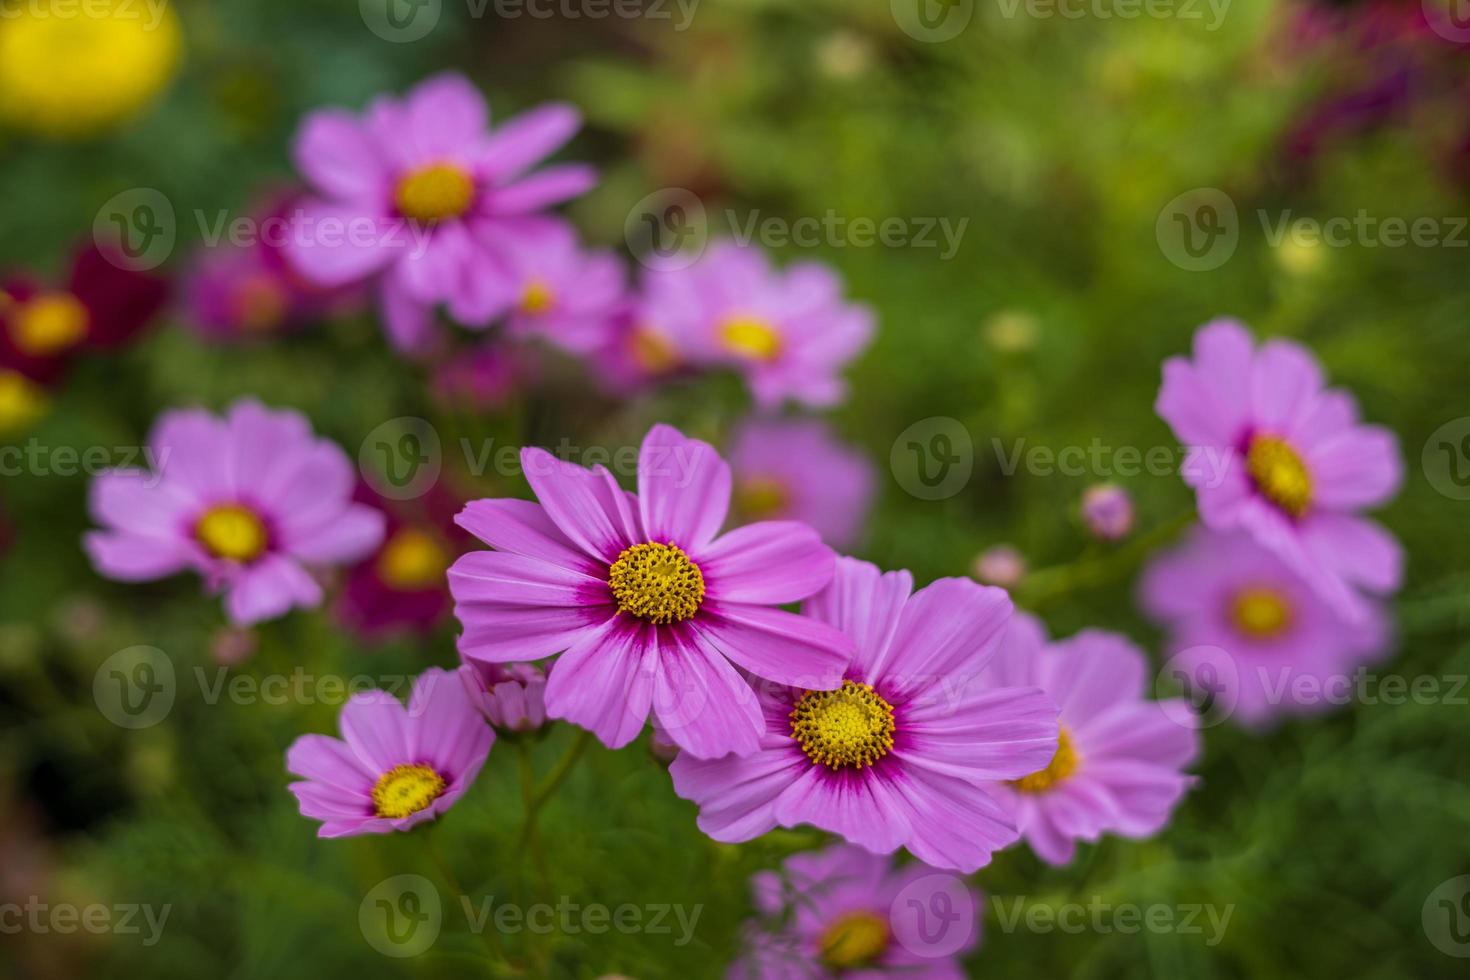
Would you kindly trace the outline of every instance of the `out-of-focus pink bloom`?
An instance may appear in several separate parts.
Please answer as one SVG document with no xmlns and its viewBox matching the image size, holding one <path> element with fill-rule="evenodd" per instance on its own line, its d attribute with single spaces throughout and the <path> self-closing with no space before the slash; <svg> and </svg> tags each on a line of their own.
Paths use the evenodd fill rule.
<svg viewBox="0 0 1470 980">
<path fill-rule="evenodd" d="M 1104 541 L 1116 541 L 1125 537 L 1132 531 L 1135 515 L 1132 497 L 1123 487 L 1110 483 L 1105 483 L 1089 487 L 1082 496 L 1081 513 L 1084 525 L 1093 536 Z"/>
<path fill-rule="evenodd" d="M 874 485 L 873 467 L 867 458 L 835 440 L 822 422 L 815 420 L 754 420 L 743 425 L 732 441 L 731 464 L 734 480 L 734 500 L 737 511 L 744 520 L 789 519 L 801 521 L 815 528 L 828 544 L 838 549 L 851 546 L 860 532 L 870 504 Z"/>
<path fill-rule="evenodd" d="M 1014 588 L 1024 577 L 1029 568 L 1021 552 L 1010 544 L 998 544 L 986 549 L 975 559 L 972 569 L 975 578 L 981 582 L 1007 589 Z"/>
</svg>

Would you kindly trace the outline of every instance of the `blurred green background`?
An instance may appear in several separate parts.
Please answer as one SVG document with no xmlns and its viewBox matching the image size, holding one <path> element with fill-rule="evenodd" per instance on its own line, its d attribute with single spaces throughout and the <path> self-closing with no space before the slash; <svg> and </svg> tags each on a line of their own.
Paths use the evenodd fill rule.
<svg viewBox="0 0 1470 980">
<path fill-rule="evenodd" d="M 1468 232 L 1441 246 L 1273 246 L 1274 222 L 1358 215 L 1452 221 L 1468 212 L 1466 47 L 1425 28 L 1417 6 L 1231 1 L 1219 17 L 1201 2 L 1164 16 L 1123 17 L 1112 2 L 1056 9 L 978 0 L 958 36 L 938 42 L 904 31 L 901 0 L 701 0 L 690 17 L 671 3 L 634 18 L 500 16 L 451 0 L 426 38 L 394 44 L 376 35 L 350 0 L 177 3 L 184 41 L 178 76 L 135 117 L 82 139 L 54 140 L 15 128 L 0 133 L 0 266 L 57 272 L 106 199 L 131 187 L 159 188 L 182 216 L 246 208 L 259 188 L 291 179 L 288 141 L 302 113 L 327 102 L 355 106 L 445 67 L 467 72 L 488 94 L 497 118 L 553 97 L 580 105 L 588 124 L 564 157 L 596 161 L 605 179 L 569 212 L 590 241 L 620 247 L 632 205 L 658 188 L 685 187 L 701 197 L 717 233 L 736 215 L 968 219 L 959 248 L 792 246 L 778 256 L 826 260 L 880 316 L 879 338 L 851 374 L 854 396 L 831 419 L 878 466 L 881 492 L 859 555 L 927 579 L 966 572 L 982 548 L 1011 541 L 1039 568 L 1083 560 L 1091 572 L 1074 591 L 1022 590 L 1060 636 L 1089 625 L 1122 630 L 1158 650 L 1130 595 L 1142 548 L 1089 545 L 1075 514 L 1079 493 L 1102 476 L 1005 474 L 993 446 L 1173 446 L 1152 408 L 1163 358 L 1186 349 L 1195 326 L 1222 313 L 1310 345 L 1370 418 L 1400 433 L 1409 478 L 1384 518 L 1410 552 L 1391 674 L 1452 679 L 1470 674 L 1470 506 L 1435 489 L 1419 461 L 1432 431 L 1470 412 Z M 193 671 L 213 680 L 221 611 L 188 580 L 125 587 L 97 578 L 81 553 L 87 479 L 27 474 L 0 483 L 12 544 L 0 559 L 0 880 L 12 896 L 172 907 L 159 943 L 127 935 L 3 935 L 0 976 L 286 977 L 482 975 L 482 950 L 452 903 L 434 949 L 411 961 L 380 956 L 358 928 L 359 903 L 379 880 L 409 871 L 477 895 L 703 907 L 693 936 L 618 933 L 504 937 L 529 976 L 717 977 L 738 953 L 749 875 L 822 840 L 818 833 L 782 832 L 736 848 L 708 841 L 643 742 L 615 754 L 594 745 L 540 819 L 548 867 L 522 860 L 519 750 L 502 740 L 472 792 L 431 833 L 458 886 L 445 883 L 418 834 L 319 842 L 287 791 L 281 754 L 299 733 L 334 731 L 336 704 L 208 704 Z M 1233 905 L 1222 942 L 1182 933 L 1006 933 L 987 902 L 984 945 L 967 964 L 974 976 L 1463 977 L 1465 966 L 1430 943 L 1420 913 L 1434 887 L 1470 868 L 1470 709 L 1460 703 L 1357 704 L 1258 736 L 1224 725 L 1207 730 L 1201 783 L 1158 839 L 1084 847 L 1074 867 L 1048 870 L 1022 850 L 1003 855 L 976 880 L 997 901 Z M 83 365 L 30 436 L 49 446 L 137 446 L 160 410 L 194 402 L 217 408 L 244 394 L 301 410 L 352 454 L 375 425 L 400 415 L 434 417 L 443 437 L 627 447 L 656 419 L 720 441 L 747 410 L 734 381 L 711 378 L 617 406 L 588 395 L 573 364 L 558 365 L 513 413 L 438 419 L 419 370 L 397 359 L 365 316 L 247 349 L 210 347 L 174 322 L 123 354 Z M 394 676 L 455 662 L 451 633 L 366 648 L 317 615 L 296 614 L 258 629 L 259 650 L 234 673 Z M 166 650 L 185 679 L 167 721 L 139 732 L 111 726 L 92 702 L 92 676 L 109 654 L 140 643 Z M 957 419 L 973 438 L 975 474 L 961 494 L 934 503 L 906 494 L 888 463 L 898 433 L 931 416 Z M 1219 267 L 1195 272 L 1173 263 L 1159 216 L 1180 193 L 1220 189 L 1238 208 L 1238 245 Z M 1122 479 L 1137 500 L 1143 536 L 1188 514 L 1193 498 L 1175 475 Z M 538 773 L 551 768 L 574 734 L 559 728 L 527 750 Z M 468 496 L 520 492 L 512 483 L 450 474 Z M 201 236 L 187 216 L 169 270 L 178 271 Z"/>
</svg>

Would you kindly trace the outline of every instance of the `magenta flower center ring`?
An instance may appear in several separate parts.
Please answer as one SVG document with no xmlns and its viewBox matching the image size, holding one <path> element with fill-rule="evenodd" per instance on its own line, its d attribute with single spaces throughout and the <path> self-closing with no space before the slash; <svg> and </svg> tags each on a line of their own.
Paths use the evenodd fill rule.
<svg viewBox="0 0 1470 980">
<path fill-rule="evenodd" d="M 1301 517 L 1307 510 L 1312 498 L 1312 479 L 1299 454 L 1285 441 L 1275 436 L 1257 435 L 1251 439 L 1247 453 L 1247 471 L 1257 489 L 1269 500 L 1292 517 Z"/>
<path fill-rule="evenodd" d="M 892 749 L 895 726 L 893 707 L 866 684 L 848 680 L 836 691 L 808 691 L 797 702 L 789 716 L 791 734 L 812 761 L 836 770 L 846 767 L 862 768 L 874 764 Z"/>
<path fill-rule="evenodd" d="M 440 163 L 430 165 L 411 171 L 399 180 L 395 194 L 395 204 L 400 214 L 423 223 L 430 223 L 461 217 L 470 207 L 475 197 L 475 185 L 470 175 L 456 165 Z"/>
<path fill-rule="evenodd" d="M 1232 597 L 1230 608 L 1230 619 L 1240 632 L 1254 639 L 1269 639 L 1280 635 L 1289 628 L 1293 617 L 1290 605 L 1277 590 L 1266 587 L 1249 587 L 1240 590 Z"/>
<path fill-rule="evenodd" d="M 196 525 L 196 536 L 210 554 L 217 558 L 244 563 L 252 561 L 260 556 L 267 548 L 268 536 L 264 523 L 251 509 L 237 504 L 226 504 L 210 508 L 199 519 Z"/>
<path fill-rule="evenodd" d="M 834 920 L 823 933 L 820 942 L 821 957 L 824 963 L 833 970 L 859 969 L 874 962 L 887 950 L 890 942 L 890 930 L 885 918 L 871 911 L 861 910 L 843 914 Z"/>
<path fill-rule="evenodd" d="M 1064 727 L 1059 729 L 1058 747 L 1047 767 L 1013 782 L 1014 786 L 1023 792 L 1038 793 L 1049 790 L 1075 773 L 1080 763 L 1080 759 L 1068 730 Z"/>
<path fill-rule="evenodd" d="M 705 595 L 705 582 L 702 572 L 686 553 L 673 544 L 650 542 L 632 546 L 624 550 L 610 568 L 609 584 L 620 611 L 658 625 L 665 625 L 685 621 L 697 614 Z"/>
<path fill-rule="evenodd" d="M 398 819 L 409 816 L 426 808 L 446 790 L 446 780 L 430 766 L 422 764 L 403 764 L 394 767 L 379 777 L 371 793 L 375 813 L 378 817 Z"/>
</svg>

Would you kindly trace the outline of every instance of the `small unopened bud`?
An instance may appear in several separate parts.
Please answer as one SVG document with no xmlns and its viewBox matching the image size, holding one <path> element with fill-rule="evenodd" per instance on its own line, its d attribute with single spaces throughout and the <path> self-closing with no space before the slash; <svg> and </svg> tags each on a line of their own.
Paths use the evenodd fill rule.
<svg viewBox="0 0 1470 980">
<path fill-rule="evenodd" d="M 999 544 L 986 549 L 975 559 L 972 570 L 975 578 L 984 583 L 1009 589 L 1017 585 L 1025 575 L 1027 570 L 1026 562 L 1019 550 L 1008 544 Z"/>
<path fill-rule="evenodd" d="M 528 733 L 539 729 L 547 723 L 544 699 L 546 676 L 540 668 L 529 664 L 490 664 L 467 658 L 459 672 L 472 699 L 493 727 L 508 733 Z"/>
<path fill-rule="evenodd" d="M 1083 495 L 1081 505 L 1082 521 L 1093 536 L 1103 541 L 1116 541 L 1126 536 L 1131 532 L 1134 522 L 1134 508 L 1131 496 L 1123 487 L 1110 483 L 1103 483 L 1088 488 Z"/>
</svg>

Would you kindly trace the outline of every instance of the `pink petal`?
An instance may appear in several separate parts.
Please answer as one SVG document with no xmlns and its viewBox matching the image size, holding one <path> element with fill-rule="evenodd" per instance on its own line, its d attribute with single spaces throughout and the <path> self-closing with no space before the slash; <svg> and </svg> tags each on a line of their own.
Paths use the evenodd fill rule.
<svg viewBox="0 0 1470 980">
<path fill-rule="evenodd" d="M 456 672 L 432 668 L 420 675 L 415 682 L 408 706 L 406 728 L 412 758 L 424 761 L 462 785 L 466 785 L 478 772 L 494 741 L 494 733 L 476 707 Z"/>
<path fill-rule="evenodd" d="M 617 613 L 614 606 L 564 607 L 520 606 L 457 598 L 454 613 L 464 627 L 458 646 L 463 654 L 474 659 L 498 663 L 538 660 L 563 651 L 584 638 L 589 631 L 599 631 Z M 456 584 L 450 580 L 451 593 Z"/>
<path fill-rule="evenodd" d="M 554 103 L 541 106 L 517 116 L 498 126 L 488 137 L 479 162 L 489 176 L 498 181 L 514 178 L 557 150 L 575 135 L 581 124 L 580 113 L 570 104 Z"/>
<path fill-rule="evenodd" d="M 960 691 L 928 702 L 905 705 L 902 715 L 902 745 L 897 751 L 905 763 L 974 782 L 1015 780 L 1045 768 L 1055 753 L 1058 741 L 1057 709 L 1050 697 L 1038 688 L 1005 687 L 981 692 Z"/>
<path fill-rule="evenodd" d="M 113 529 L 126 531 L 149 537 L 169 538 L 177 536 L 198 503 L 179 483 L 161 484 L 158 476 L 135 470 L 113 470 L 99 474 L 92 483 L 89 496 L 89 511 L 96 521 Z"/>
<path fill-rule="evenodd" d="M 383 542 L 387 520 L 382 512 L 364 504 L 355 504 L 347 507 L 332 521 L 301 537 L 292 539 L 286 548 L 289 554 L 307 563 L 334 564 L 347 564 L 366 558 Z"/>
<path fill-rule="evenodd" d="M 430 348 L 434 330 L 434 304 L 423 302 L 411 296 L 398 265 L 382 278 L 380 300 L 384 331 L 395 350 L 412 355 L 422 354 Z"/>
<path fill-rule="evenodd" d="M 544 450 L 529 447 L 522 450 L 521 457 L 524 474 L 545 511 L 562 533 L 589 554 L 610 566 L 622 551 L 641 540 L 626 496 L 609 473 L 601 467 L 591 471 L 559 460 Z"/>
<path fill-rule="evenodd" d="M 1311 413 L 1315 399 L 1324 386 L 1321 370 L 1313 356 L 1298 344 L 1273 338 L 1265 343 L 1256 357 L 1251 383 L 1251 398 L 1255 419 L 1260 425 L 1272 432 L 1286 431 Z"/>
<path fill-rule="evenodd" d="M 655 681 L 660 671 L 655 627 L 649 624 L 634 624 L 622 616 L 581 639 L 559 658 L 548 677 L 545 698 L 548 716 L 572 722 L 593 732 L 608 748 L 620 748 L 635 739 L 643 729 L 654 695 Z"/>
<path fill-rule="evenodd" d="M 328 197 L 352 200 L 373 200 L 382 194 L 388 178 L 382 167 L 376 147 L 356 116 L 343 110 L 329 109 L 316 112 L 307 117 L 296 138 L 293 148 L 293 157 L 298 170 L 314 189 Z"/>
<path fill-rule="evenodd" d="M 727 602 L 767 604 L 785 604 L 813 596 L 832 582 L 836 557 L 809 525 L 788 521 L 771 521 L 746 525 L 720 537 L 697 553 L 696 560 L 705 578 L 709 595 Z M 646 492 L 640 495 L 640 503 L 647 500 Z M 645 527 L 652 527 L 645 513 Z M 651 529 L 650 537 L 661 540 Z"/>
<path fill-rule="evenodd" d="M 915 693 L 939 683 L 941 679 L 954 686 L 962 686 L 984 669 L 1007 630 L 1013 605 L 1003 589 L 981 586 L 969 579 L 949 578 L 938 580 L 915 593 L 905 605 L 887 657 L 882 664 L 880 679 L 896 692 Z"/>
<path fill-rule="evenodd" d="M 1322 507 L 1345 510 L 1378 506 L 1385 503 L 1397 493 L 1403 478 L 1403 463 L 1396 435 L 1386 429 L 1374 426 L 1364 426 L 1346 430 L 1335 437 L 1313 447 L 1309 452 L 1306 461 L 1313 478 L 1313 501 Z"/>
<path fill-rule="evenodd" d="M 448 571 L 452 595 L 459 601 L 484 601 L 513 606 L 579 606 L 608 604 L 612 601 L 606 580 L 594 578 L 582 572 L 537 559 L 505 552 L 477 551 L 461 556 Z"/>
<path fill-rule="evenodd" d="M 283 253 L 300 275 L 319 286 L 328 287 L 344 286 L 364 279 L 381 271 L 405 250 L 411 240 L 403 221 L 365 210 L 361 206 L 308 200 L 293 210 L 293 226 Z"/>
<path fill-rule="evenodd" d="M 823 765 L 813 763 L 801 756 L 806 764 L 776 802 L 776 815 L 782 826 L 791 827 L 808 824 L 841 836 L 846 840 L 876 853 L 892 853 L 910 837 L 907 808 L 891 806 L 885 775 L 873 768 L 832 770 Z"/>
<path fill-rule="evenodd" d="M 292 774 L 354 794 L 362 794 L 369 789 L 380 773 L 368 770 L 362 761 L 342 740 L 319 734 L 306 734 L 298 737 L 288 750 L 286 756 L 286 769 Z"/>
<path fill-rule="evenodd" d="M 173 575 L 191 566 L 195 551 L 182 539 L 172 541 L 156 537 L 146 537 L 124 532 L 93 531 L 83 537 L 84 548 L 97 571 L 107 578 L 127 582 L 149 581 Z"/>
<path fill-rule="evenodd" d="M 185 409 L 166 412 L 157 421 L 149 437 L 149 449 L 158 469 L 169 483 L 202 498 L 231 493 L 235 490 L 228 458 L 227 428 L 224 421 L 201 409 Z"/>
<path fill-rule="evenodd" d="M 658 630 L 659 662 L 653 709 L 661 730 L 681 748 L 699 758 L 715 758 L 729 754 L 746 755 L 756 750 L 766 724 L 756 694 L 728 662 L 686 623 Z"/>
<path fill-rule="evenodd" d="M 804 613 L 836 628 L 847 635 L 855 644 L 854 668 L 861 676 L 869 679 L 878 677 L 898 626 L 903 608 L 912 591 L 912 576 L 906 571 L 883 573 L 873 564 L 844 557 L 837 560 L 831 585 L 807 601 Z"/>
<path fill-rule="evenodd" d="M 403 705 L 387 691 L 375 690 L 359 693 L 350 698 L 340 712 L 338 724 L 344 740 L 374 780 L 397 765 L 413 761 L 407 713 Z"/>
<path fill-rule="evenodd" d="M 743 757 L 734 755 L 712 759 L 700 759 L 689 753 L 680 753 L 669 769 L 676 794 L 699 805 L 697 823 L 701 831 L 719 842 L 736 843 L 753 839 L 777 827 L 774 802 L 798 777 L 812 767 L 808 759 L 787 739 L 784 747 L 763 749 Z"/>
<path fill-rule="evenodd" d="M 456 524 L 493 548 L 538 559 L 585 573 L 603 569 L 601 563 L 594 563 L 567 538 L 550 519 L 541 505 L 530 501 L 503 498 L 474 501 L 466 505 L 455 519 Z"/>
<path fill-rule="evenodd" d="M 597 174 L 594 168 L 579 164 L 567 164 L 546 168 L 514 184 L 491 191 L 489 207 L 496 216 L 517 216 L 531 214 L 583 194 L 597 184 Z"/>
<path fill-rule="evenodd" d="M 293 560 L 281 555 L 273 554 L 266 556 L 243 570 L 230 585 L 225 604 L 228 615 L 235 625 L 249 625 L 283 615 L 294 607 L 312 608 L 321 604 L 323 597 L 321 586 Z"/>
<path fill-rule="evenodd" d="M 1404 555 L 1402 547 L 1395 537 L 1380 525 L 1370 520 L 1343 514 L 1320 513 L 1308 518 L 1301 527 L 1302 544 L 1312 557 L 1334 573 L 1351 583 L 1377 593 L 1388 593 L 1398 588 L 1402 580 Z M 1354 619 L 1363 618 L 1357 603 L 1352 606 L 1359 614 Z"/>
<path fill-rule="evenodd" d="M 994 852 L 1010 845 L 1020 837 L 1010 815 L 986 791 L 970 782 L 908 766 L 892 768 L 883 781 L 887 803 L 882 812 L 890 819 L 903 820 L 910 829 L 904 844 L 912 855 L 936 868 L 956 870 L 968 874 L 988 864 Z"/>
<path fill-rule="evenodd" d="M 638 498 L 643 527 L 649 540 L 676 544 L 690 552 L 697 552 L 710 542 L 724 523 L 731 493 L 731 473 L 728 465 L 708 443 L 687 438 L 669 425 L 656 425 L 646 434 L 641 447 L 638 466 Z"/>
<path fill-rule="evenodd" d="M 415 154 L 430 162 L 470 153 L 484 137 L 489 123 L 489 111 L 484 97 L 464 76 L 451 72 L 444 72 L 421 82 L 408 93 L 405 99 L 405 113 L 408 131 L 404 136 L 410 143 Z"/>
<path fill-rule="evenodd" d="M 1058 706 L 1062 724 L 1072 727 L 1081 725 L 1117 705 L 1138 701 L 1145 693 L 1150 671 L 1145 655 L 1127 638 L 1119 634 L 1100 630 L 1085 630 L 1072 637 L 1055 643 L 1048 652 L 1046 689 Z"/>
<path fill-rule="evenodd" d="M 832 690 L 840 686 L 854 651 L 852 641 L 840 631 L 818 620 L 767 607 L 706 601 L 700 615 L 690 622 L 694 629 L 732 662 L 760 678 L 804 690 Z"/>
</svg>

